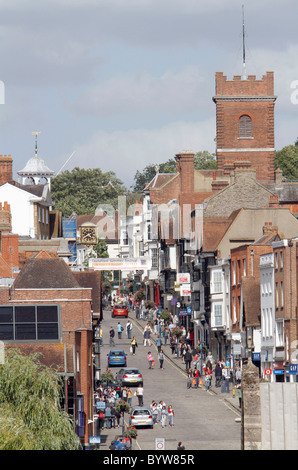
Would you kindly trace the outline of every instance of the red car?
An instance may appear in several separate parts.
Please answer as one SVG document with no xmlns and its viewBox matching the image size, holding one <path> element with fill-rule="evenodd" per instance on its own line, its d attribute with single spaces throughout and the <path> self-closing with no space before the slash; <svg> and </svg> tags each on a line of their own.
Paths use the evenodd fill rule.
<svg viewBox="0 0 298 470">
<path fill-rule="evenodd" d="M 123 317 L 127 318 L 128 316 L 128 311 L 126 306 L 124 305 L 116 305 L 113 307 L 112 318 L 117 317 Z"/>
</svg>

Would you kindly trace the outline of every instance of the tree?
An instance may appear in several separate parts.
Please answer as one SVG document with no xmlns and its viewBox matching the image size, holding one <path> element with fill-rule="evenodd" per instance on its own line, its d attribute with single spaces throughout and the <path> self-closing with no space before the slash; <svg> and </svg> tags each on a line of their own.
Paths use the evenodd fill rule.
<svg viewBox="0 0 298 470">
<path fill-rule="evenodd" d="M 276 152 L 275 157 L 275 167 L 281 169 L 285 178 L 290 179 L 298 179 L 298 140 L 296 140 L 295 145 L 289 145 L 284 147 L 280 150 Z"/>
<path fill-rule="evenodd" d="M 176 173 L 176 162 L 174 159 L 170 159 L 166 162 L 158 165 L 154 164 L 150 164 L 145 167 L 143 171 L 137 170 L 134 179 L 135 182 L 132 190 L 135 192 L 142 192 L 143 188 L 147 184 L 153 179 L 157 172 L 157 166 L 160 173 Z M 198 170 L 203 169 L 217 169 L 217 163 L 215 155 L 209 153 L 207 150 L 196 152 L 194 159 L 194 168 Z"/>
<path fill-rule="evenodd" d="M 68 217 L 74 212 L 78 215 L 90 214 L 94 213 L 99 204 L 109 204 L 116 208 L 118 201 L 118 196 L 127 192 L 121 180 L 116 177 L 114 172 L 111 171 L 104 173 L 99 168 L 91 169 L 82 169 L 75 167 L 71 172 L 67 170 L 57 176 L 52 180 L 51 187 L 52 197 L 55 202 L 55 209 L 61 211 L 64 217 Z"/>
<path fill-rule="evenodd" d="M 6 361 L 0 367 L 0 450 L 78 450 L 80 446 L 79 438 L 75 433 L 69 415 L 61 410 L 60 403 L 62 388 L 60 377 L 54 370 L 43 365 L 39 360 L 39 354 L 22 355 L 18 349 L 12 348 L 6 351 Z"/>
</svg>

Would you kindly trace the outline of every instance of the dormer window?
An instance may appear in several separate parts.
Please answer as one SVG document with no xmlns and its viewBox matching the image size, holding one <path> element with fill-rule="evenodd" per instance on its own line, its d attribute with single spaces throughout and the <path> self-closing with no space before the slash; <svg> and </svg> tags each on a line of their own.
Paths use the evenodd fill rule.
<svg viewBox="0 0 298 470">
<path fill-rule="evenodd" d="M 252 137 L 252 119 L 247 115 L 241 115 L 239 119 L 239 137 L 242 138 L 248 138 Z"/>
</svg>

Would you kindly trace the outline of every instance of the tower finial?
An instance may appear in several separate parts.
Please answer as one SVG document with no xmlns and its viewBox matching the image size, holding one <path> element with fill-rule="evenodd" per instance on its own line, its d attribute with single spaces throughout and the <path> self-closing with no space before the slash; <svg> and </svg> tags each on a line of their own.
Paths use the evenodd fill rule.
<svg viewBox="0 0 298 470">
<path fill-rule="evenodd" d="M 35 157 L 37 154 L 37 137 L 39 133 L 40 135 L 40 131 L 36 131 L 32 132 L 32 135 L 35 135 Z"/>
<path fill-rule="evenodd" d="M 242 32 L 243 48 L 242 46 L 243 51 L 242 58 L 243 68 L 242 79 L 245 80 L 247 79 L 246 69 L 246 65 L 245 48 L 245 29 L 244 10 L 244 6 L 242 3 Z"/>
</svg>

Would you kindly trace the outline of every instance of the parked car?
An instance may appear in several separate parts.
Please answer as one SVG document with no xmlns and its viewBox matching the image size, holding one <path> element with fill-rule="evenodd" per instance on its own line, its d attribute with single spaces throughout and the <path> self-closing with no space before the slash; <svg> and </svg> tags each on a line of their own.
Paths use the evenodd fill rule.
<svg viewBox="0 0 298 470">
<path fill-rule="evenodd" d="M 120 305 L 115 305 L 113 308 L 112 314 L 112 318 L 117 317 L 123 317 L 127 318 L 128 316 L 128 310 L 126 305 L 118 304 Z"/>
<path fill-rule="evenodd" d="M 150 426 L 152 429 L 154 424 L 153 422 L 153 418 L 150 409 L 146 407 L 136 407 L 132 409 L 130 417 L 130 425 L 137 427 L 138 426 Z"/>
<path fill-rule="evenodd" d="M 116 379 L 122 386 L 131 385 L 143 385 L 143 377 L 139 369 L 137 368 L 130 367 L 127 367 L 120 369 L 118 373 L 116 375 Z"/>
<path fill-rule="evenodd" d="M 121 366 L 125 366 L 127 365 L 127 361 L 126 354 L 123 350 L 110 350 L 109 354 L 107 355 L 108 357 L 108 366 L 112 366 L 114 365 Z"/>
</svg>

